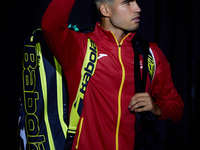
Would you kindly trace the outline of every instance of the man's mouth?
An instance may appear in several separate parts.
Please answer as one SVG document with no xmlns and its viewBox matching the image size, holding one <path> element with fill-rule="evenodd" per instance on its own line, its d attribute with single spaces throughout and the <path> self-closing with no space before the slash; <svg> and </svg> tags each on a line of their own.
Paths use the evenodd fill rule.
<svg viewBox="0 0 200 150">
<path fill-rule="evenodd" d="M 134 18 L 132 19 L 136 22 L 140 22 L 140 16 L 139 15 Z"/>
</svg>

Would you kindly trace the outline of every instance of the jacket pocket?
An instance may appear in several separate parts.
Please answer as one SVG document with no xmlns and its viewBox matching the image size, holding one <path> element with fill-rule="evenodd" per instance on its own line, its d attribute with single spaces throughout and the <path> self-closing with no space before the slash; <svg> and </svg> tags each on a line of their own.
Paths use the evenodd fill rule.
<svg viewBox="0 0 200 150">
<path fill-rule="evenodd" d="M 80 123 L 78 136 L 77 141 L 76 148 L 77 150 L 79 146 L 79 142 L 82 128 L 84 118 L 81 118 Z"/>
</svg>

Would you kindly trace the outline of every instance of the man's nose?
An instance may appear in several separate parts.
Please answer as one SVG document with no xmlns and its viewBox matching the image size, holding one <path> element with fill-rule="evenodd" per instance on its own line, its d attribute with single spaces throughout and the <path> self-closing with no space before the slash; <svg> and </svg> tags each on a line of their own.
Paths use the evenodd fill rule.
<svg viewBox="0 0 200 150">
<path fill-rule="evenodd" d="M 133 11 L 136 12 L 140 13 L 141 11 L 141 9 L 135 0 L 133 7 Z"/>
</svg>

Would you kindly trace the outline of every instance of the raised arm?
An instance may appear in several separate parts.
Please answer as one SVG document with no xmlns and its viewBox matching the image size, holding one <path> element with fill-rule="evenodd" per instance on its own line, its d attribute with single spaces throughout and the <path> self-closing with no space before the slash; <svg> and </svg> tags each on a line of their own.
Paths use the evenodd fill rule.
<svg viewBox="0 0 200 150">
<path fill-rule="evenodd" d="M 42 19 L 42 21 L 41 26 L 47 42 L 51 50 L 56 57 L 59 62 L 64 70 L 68 70 L 69 69 L 73 66 L 75 65 L 81 54 L 80 53 L 80 47 L 82 48 L 85 46 L 83 45 L 80 46 L 81 43 L 86 43 L 86 37 L 82 34 L 71 31 L 68 28 L 67 22 L 72 8 L 75 2 L 75 0 L 52 0 L 52 1 L 49 5 Z"/>
</svg>

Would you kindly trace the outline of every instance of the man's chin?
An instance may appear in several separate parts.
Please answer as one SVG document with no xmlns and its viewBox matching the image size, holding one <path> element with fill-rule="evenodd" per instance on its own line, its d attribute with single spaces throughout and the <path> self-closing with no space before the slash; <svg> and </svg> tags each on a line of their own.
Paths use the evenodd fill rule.
<svg viewBox="0 0 200 150">
<path fill-rule="evenodd" d="M 135 31 L 139 28 L 139 24 L 137 25 L 135 25 L 126 30 L 126 31 L 130 32 L 134 32 Z"/>
</svg>

